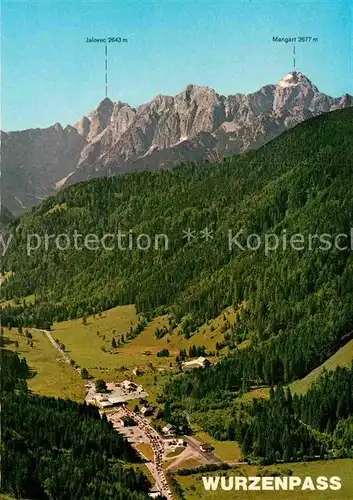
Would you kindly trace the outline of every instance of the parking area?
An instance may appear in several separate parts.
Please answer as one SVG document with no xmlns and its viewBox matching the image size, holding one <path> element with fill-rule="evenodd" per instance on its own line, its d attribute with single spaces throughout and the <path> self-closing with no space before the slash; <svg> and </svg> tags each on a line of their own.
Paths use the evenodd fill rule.
<svg viewBox="0 0 353 500">
<path fill-rule="evenodd" d="M 107 393 L 97 393 L 94 381 L 88 381 L 85 386 L 87 391 L 85 399 L 87 403 L 99 405 L 102 408 L 106 408 L 121 405 L 131 400 L 136 399 L 147 398 L 148 394 L 142 387 L 130 381 L 126 380 L 120 383 L 108 382 L 107 385 Z"/>
</svg>

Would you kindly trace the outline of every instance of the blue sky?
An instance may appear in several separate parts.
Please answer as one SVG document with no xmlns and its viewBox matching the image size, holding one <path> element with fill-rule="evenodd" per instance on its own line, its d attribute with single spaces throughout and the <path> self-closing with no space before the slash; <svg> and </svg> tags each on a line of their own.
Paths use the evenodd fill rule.
<svg viewBox="0 0 353 500">
<path fill-rule="evenodd" d="M 96 106 L 104 97 L 104 44 L 86 44 L 86 37 L 122 36 L 129 39 L 127 44 L 112 44 L 108 46 L 109 81 L 108 96 L 113 100 L 121 100 L 135 106 L 151 100 L 157 94 L 177 94 L 189 83 L 211 86 L 223 94 L 255 91 L 265 84 L 274 83 L 292 68 L 292 45 L 273 43 L 272 36 L 311 36 L 320 38 L 316 44 L 297 44 L 297 69 L 306 74 L 321 91 L 336 96 L 352 91 L 352 1 L 262 1 L 164 1 L 155 2 L 146 0 L 138 1 L 16 1 L 2 0 L 2 129 L 9 130 L 49 126 L 58 121 L 64 124 L 73 123 Z"/>
</svg>

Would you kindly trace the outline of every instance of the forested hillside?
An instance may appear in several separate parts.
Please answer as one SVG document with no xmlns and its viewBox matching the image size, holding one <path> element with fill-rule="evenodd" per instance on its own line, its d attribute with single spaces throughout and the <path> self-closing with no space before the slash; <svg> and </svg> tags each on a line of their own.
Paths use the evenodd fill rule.
<svg viewBox="0 0 353 500">
<path fill-rule="evenodd" d="M 228 231 L 235 235 L 240 229 L 244 232 L 240 240 L 255 232 L 263 239 L 266 233 L 283 234 L 284 229 L 290 235 L 301 233 L 306 242 L 310 234 L 350 234 L 353 210 L 353 178 L 352 174 L 353 132 L 352 109 L 345 109 L 307 121 L 255 152 L 226 159 L 217 165 L 202 164 L 181 166 L 172 172 L 142 173 L 97 180 L 72 186 L 47 200 L 12 226 L 14 240 L 2 263 L 4 270 L 15 272 L 0 290 L 4 298 L 21 297 L 36 293 L 37 301 L 34 305 L 3 309 L 3 324 L 42 325 L 108 308 L 118 304 L 135 303 L 140 311 L 152 313 L 168 310 L 188 337 L 204 321 L 217 315 L 227 306 L 247 305 L 239 314 L 228 342 L 235 354 L 224 360 L 228 375 L 219 379 L 219 390 L 233 391 L 252 383 L 285 383 L 302 376 L 326 359 L 353 329 L 353 255 L 351 250 L 321 250 L 316 239 L 312 248 L 305 244 L 303 250 L 281 249 L 265 254 L 264 249 L 243 251 L 235 245 L 229 250 Z M 43 247 L 26 256 L 26 238 L 28 234 L 73 234 L 75 230 L 83 235 L 125 232 L 168 235 L 170 249 L 131 250 L 95 251 L 70 249 L 62 252 L 50 244 L 47 252 Z M 202 397 L 212 389 L 219 374 L 215 368 L 208 377 L 182 382 L 193 394 Z M 188 244 L 182 232 L 190 227 L 199 237 Z M 213 240 L 206 242 L 200 233 L 206 226 L 213 231 Z M 252 339 L 248 349 L 236 351 L 236 345 L 246 338 Z"/>
<path fill-rule="evenodd" d="M 207 371 L 184 375 L 168 384 L 165 391 L 166 404 L 172 416 L 174 407 L 180 413 L 181 408 L 188 411 L 208 431 L 219 440 L 236 440 L 241 443 L 244 456 L 254 459 L 260 459 L 267 463 L 278 461 L 285 462 L 318 458 L 339 457 L 353 458 L 353 362 L 350 370 L 346 368 L 337 368 L 335 372 L 327 372 L 322 375 L 308 392 L 302 396 L 292 395 L 289 388 L 285 389 L 280 385 L 275 388 L 271 388 L 269 401 L 255 399 L 247 403 L 240 402 L 235 395 L 228 399 L 218 390 L 217 385 L 227 378 L 227 365 L 221 362 L 217 367 L 217 382 L 212 371 Z M 197 387 L 201 377 L 214 382 L 213 387 L 209 386 L 209 394 L 203 397 L 187 392 L 190 386 L 180 393 L 183 382 L 188 379 Z M 220 408 L 227 408 L 227 412 L 220 413 Z"/>
<path fill-rule="evenodd" d="M 101 499 L 142 500 L 148 498 L 149 484 L 146 477 L 125 462 L 138 462 L 134 451 L 124 437 L 115 431 L 107 420 L 100 418 L 98 408 L 61 399 L 33 396 L 28 392 L 26 380 L 31 373 L 25 359 L 20 360 L 15 353 L 2 348 L 1 353 L 1 393 L 2 407 L 1 418 L 2 422 L 1 479 L 0 492 L 12 494 L 16 498 L 32 498 L 43 500 L 55 498 L 68 499 Z"/>
</svg>

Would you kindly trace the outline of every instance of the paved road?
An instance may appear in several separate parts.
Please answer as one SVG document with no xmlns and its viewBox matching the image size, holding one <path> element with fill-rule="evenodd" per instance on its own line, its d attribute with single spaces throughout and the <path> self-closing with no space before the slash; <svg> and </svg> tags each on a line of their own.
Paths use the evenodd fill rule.
<svg viewBox="0 0 353 500">
<path fill-rule="evenodd" d="M 152 448 L 154 455 L 154 463 L 146 464 L 156 480 L 157 487 L 168 500 L 173 500 L 173 496 L 165 476 L 163 465 L 164 451 L 164 443 L 161 437 L 154 428 L 150 425 L 148 420 L 141 416 L 131 411 L 129 408 L 125 407 L 124 412 L 132 418 L 144 433 L 148 439 Z"/>
<path fill-rule="evenodd" d="M 168 500 L 174 500 L 173 496 L 165 476 L 163 467 L 164 449 L 164 443 L 162 439 L 152 426 L 151 428 L 148 420 L 133 412 L 129 408 L 125 407 L 123 409 L 126 414 L 132 417 L 148 439 L 152 448 L 154 455 L 154 463 L 148 463 L 146 464 L 156 481 L 157 487 Z M 40 329 L 41 332 L 46 335 L 48 339 L 61 355 L 68 364 L 71 364 L 71 359 L 59 345 L 48 330 Z M 81 374 L 81 368 L 72 366 Z"/>
</svg>

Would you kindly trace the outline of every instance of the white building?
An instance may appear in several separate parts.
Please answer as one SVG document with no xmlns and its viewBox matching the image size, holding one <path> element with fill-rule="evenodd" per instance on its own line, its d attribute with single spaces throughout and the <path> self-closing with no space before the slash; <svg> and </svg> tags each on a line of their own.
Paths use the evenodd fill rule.
<svg viewBox="0 0 353 500">
<path fill-rule="evenodd" d="M 199 358 L 185 362 L 183 364 L 183 368 L 186 369 L 203 368 L 207 368 L 211 364 L 209 360 L 207 358 L 203 357 L 199 357 Z"/>
<path fill-rule="evenodd" d="M 138 387 L 135 383 L 131 381 L 126 380 L 122 382 L 121 385 L 122 388 L 129 392 L 133 392 L 137 390 L 138 388 Z"/>
<path fill-rule="evenodd" d="M 158 488 L 156 484 L 150 491 L 149 494 L 148 492 L 149 497 L 153 498 L 157 498 L 157 499 L 162 496 L 162 494 L 160 490 Z"/>
</svg>

